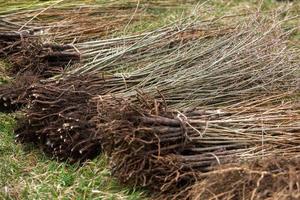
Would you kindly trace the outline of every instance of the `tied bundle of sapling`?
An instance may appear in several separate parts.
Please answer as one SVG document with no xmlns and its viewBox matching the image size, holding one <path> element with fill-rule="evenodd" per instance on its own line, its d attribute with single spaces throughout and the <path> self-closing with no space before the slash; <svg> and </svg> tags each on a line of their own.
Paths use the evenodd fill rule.
<svg viewBox="0 0 300 200">
<path fill-rule="evenodd" d="M 19 120 L 19 125 L 15 132 L 17 140 L 24 142 L 33 142 L 40 146 L 46 152 L 57 157 L 61 160 L 67 160 L 71 162 L 83 160 L 94 157 L 100 153 L 101 147 L 95 134 L 96 125 L 88 122 L 94 117 L 96 112 L 90 104 L 89 99 L 99 91 L 105 81 L 100 76 L 75 76 L 65 80 L 61 80 L 49 81 L 33 84 L 29 104 L 25 112 L 26 114 L 24 118 Z"/>
<path fill-rule="evenodd" d="M 255 102 L 247 101 L 229 107 L 225 107 L 214 110 L 207 110 L 200 108 L 182 111 L 176 110 L 170 110 L 165 107 L 163 100 L 151 101 L 146 97 L 128 100 L 107 97 L 95 98 L 98 113 L 97 122 L 97 134 L 101 141 L 103 150 L 109 153 L 113 174 L 124 184 L 145 187 L 163 196 L 167 194 L 181 195 L 179 191 L 185 191 L 207 173 L 214 170 L 216 166 L 231 163 L 249 162 L 257 159 L 270 157 L 284 154 L 289 157 L 296 157 L 299 151 L 299 135 L 300 127 L 298 121 L 300 120 L 299 105 L 296 101 L 288 101 L 279 104 L 276 99 L 291 97 L 291 93 L 279 96 L 266 97 Z"/>
</svg>

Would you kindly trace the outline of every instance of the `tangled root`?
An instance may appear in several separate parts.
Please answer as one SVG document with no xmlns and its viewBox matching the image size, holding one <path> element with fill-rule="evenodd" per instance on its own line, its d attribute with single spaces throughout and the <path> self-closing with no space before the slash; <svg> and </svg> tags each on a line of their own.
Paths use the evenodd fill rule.
<svg viewBox="0 0 300 200">
<path fill-rule="evenodd" d="M 5 85 L 1 85 L 0 90 L 1 93 L 0 98 L 0 111 L 13 112 L 17 110 L 28 103 L 28 99 L 31 90 L 30 87 L 33 83 L 38 82 L 38 80 L 48 78 L 63 72 L 66 66 L 75 64 L 80 62 L 80 55 L 72 50 L 73 47 L 67 45 L 47 44 L 43 44 L 38 37 L 35 36 L 33 32 L 27 31 L 23 31 L 21 32 L 4 32 L 0 33 L 0 58 L 5 59 L 11 64 L 11 66 L 8 71 L 8 75 L 14 76 L 15 80 L 11 83 Z"/>
<path fill-rule="evenodd" d="M 38 79 L 38 77 L 34 75 L 30 74 L 25 74 L 23 75 L 17 76 L 16 78 L 9 83 L 2 85 L 0 85 L 0 112 L 13 112 L 21 108 L 28 103 L 28 100 L 32 84 L 34 84 Z"/>
<path fill-rule="evenodd" d="M 37 144 L 46 152 L 60 160 L 67 160 L 70 162 L 83 161 L 87 159 L 92 158 L 100 153 L 101 149 L 95 130 L 96 126 L 93 122 L 92 118 L 97 114 L 90 102 L 91 97 L 96 93 L 101 91 L 101 86 L 104 80 L 97 76 L 74 76 L 64 80 L 56 81 L 51 81 L 34 85 L 32 88 L 28 109 L 25 110 L 26 118 L 20 121 L 19 125 L 15 132 L 17 140 L 24 142 L 33 142 Z"/>
<path fill-rule="evenodd" d="M 155 192 L 156 195 L 172 194 L 179 190 L 191 186 L 196 180 L 196 176 L 192 169 L 187 165 L 183 165 L 179 155 L 189 144 L 183 130 L 182 123 L 167 111 L 163 103 L 144 96 L 138 96 L 138 98 L 132 101 L 121 99 L 111 96 L 94 97 L 97 113 L 97 118 L 94 119 L 97 126 L 97 134 L 100 139 L 103 149 L 110 157 L 113 175 L 116 176 L 121 183 L 132 186 L 145 187 Z"/>
<path fill-rule="evenodd" d="M 251 163 L 247 163 L 239 165 L 225 165 L 206 174 L 204 179 L 195 184 L 186 196 L 186 199 L 190 199 L 194 200 L 201 199 L 226 199 L 231 200 L 248 199 L 263 200 L 267 199 L 293 200 L 300 199 L 300 174 L 299 176 L 300 168 L 300 158 L 288 158 L 278 157 L 280 158 L 264 159 L 255 161 Z"/>
<path fill-rule="evenodd" d="M 10 75 L 22 74 L 28 71 L 36 75 L 38 75 L 44 78 L 47 78 L 57 74 L 61 73 L 67 65 L 72 65 L 80 62 L 80 55 L 72 50 L 73 47 L 69 45 L 43 44 L 39 37 L 35 36 L 33 32 L 27 31 L 23 31 L 21 32 L 4 32 L 0 33 L 0 58 L 6 59 L 10 62 L 12 66 L 9 71 Z"/>
</svg>

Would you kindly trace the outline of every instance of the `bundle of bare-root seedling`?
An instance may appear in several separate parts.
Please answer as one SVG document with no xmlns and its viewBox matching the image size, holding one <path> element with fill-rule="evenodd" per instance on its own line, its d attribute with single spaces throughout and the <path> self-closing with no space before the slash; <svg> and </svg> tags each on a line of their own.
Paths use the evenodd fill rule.
<svg viewBox="0 0 300 200">
<path fill-rule="evenodd" d="M 16 130 L 17 140 L 25 142 L 33 142 L 37 144 L 46 152 L 63 160 L 67 160 L 71 162 L 83 160 L 87 159 L 99 154 L 101 147 L 95 134 L 95 124 L 89 123 L 94 116 L 96 111 L 91 108 L 95 107 L 90 105 L 89 99 L 96 94 L 100 90 L 106 91 L 105 80 L 99 76 L 72 76 L 67 80 L 63 80 L 48 81 L 44 83 L 37 83 L 31 87 L 31 93 L 29 107 L 26 111 L 26 117 L 20 120 L 19 126 Z"/>
<path fill-rule="evenodd" d="M 96 98 L 98 115 L 97 119 L 97 131 L 103 147 L 104 151 L 110 154 L 114 175 L 122 182 L 130 185 L 146 187 L 160 196 L 179 197 L 183 198 L 190 187 L 205 174 L 213 170 L 215 166 L 230 163 L 237 163 L 284 154 L 287 158 L 297 156 L 300 149 L 299 145 L 300 115 L 298 102 L 275 103 L 283 96 L 275 96 L 267 97 L 256 102 L 248 102 L 230 107 L 214 110 L 193 109 L 183 112 L 166 110 L 163 101 L 148 102 L 146 97 L 139 97 L 134 103 L 114 98 Z"/>
</svg>

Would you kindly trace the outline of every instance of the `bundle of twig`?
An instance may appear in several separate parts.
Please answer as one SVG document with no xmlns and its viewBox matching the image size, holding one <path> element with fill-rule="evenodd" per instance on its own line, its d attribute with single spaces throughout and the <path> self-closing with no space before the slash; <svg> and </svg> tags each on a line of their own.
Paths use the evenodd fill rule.
<svg viewBox="0 0 300 200">
<path fill-rule="evenodd" d="M 89 99 L 96 94 L 100 90 L 106 91 L 105 80 L 98 76 L 74 76 L 66 80 L 51 81 L 44 83 L 37 83 L 31 87 L 31 95 L 28 109 L 26 111 L 26 115 L 24 119 L 20 120 L 18 129 L 16 129 L 17 140 L 24 142 L 33 142 L 39 144 L 44 151 L 57 157 L 61 160 L 67 160 L 71 162 L 84 160 L 92 157 L 100 153 L 100 143 L 95 133 L 96 125 L 90 122 L 93 117 L 96 116 L 96 110 L 92 110 L 95 106 L 90 105 Z"/>
<path fill-rule="evenodd" d="M 144 186 L 161 194 L 166 193 L 171 194 L 176 192 L 179 188 L 184 189 L 192 185 L 198 178 L 197 173 L 205 173 L 212 170 L 214 166 L 227 163 L 235 163 L 278 155 L 295 156 L 299 151 L 299 141 L 300 121 L 299 105 L 291 102 L 283 104 L 265 105 L 263 103 L 276 100 L 279 96 L 270 97 L 246 104 L 221 110 L 192 110 L 184 112 L 174 111 L 166 111 L 158 101 L 143 103 L 139 101 L 133 104 L 113 98 L 106 99 L 103 97 L 96 99 L 98 115 L 97 131 L 104 150 L 110 152 L 114 174 L 121 182 L 137 186 Z M 115 100 L 114 107 L 110 104 Z M 106 101 L 110 102 L 108 107 Z M 150 98 L 141 98 L 145 100 Z"/>
<path fill-rule="evenodd" d="M 182 166 L 177 160 L 177 155 L 180 155 L 191 144 L 184 130 L 184 124 L 176 119 L 166 117 L 173 114 L 166 111 L 163 103 L 155 101 L 153 102 L 148 101 L 145 103 L 144 98 L 140 96 L 143 103 L 139 105 L 139 99 L 134 105 L 130 105 L 127 101 L 113 97 L 106 96 L 102 96 L 91 100 L 97 102 L 92 105 L 97 105 L 98 117 L 93 119 L 97 125 L 97 133 L 104 151 L 110 156 L 111 160 L 113 174 L 117 177 L 120 182 L 132 185 L 146 187 L 151 190 L 160 193 L 168 192 L 169 193 L 176 193 L 177 190 L 189 186 L 196 181 L 193 170 L 187 166 Z M 162 115 L 157 118 L 151 118 L 151 115 L 158 112 Z"/>
</svg>

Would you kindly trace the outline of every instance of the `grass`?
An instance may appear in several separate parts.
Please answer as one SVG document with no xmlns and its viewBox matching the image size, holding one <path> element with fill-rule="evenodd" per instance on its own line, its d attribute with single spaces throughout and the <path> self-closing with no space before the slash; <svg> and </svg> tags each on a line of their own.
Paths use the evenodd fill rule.
<svg viewBox="0 0 300 200">
<path fill-rule="evenodd" d="M 87 162 L 83 166 L 71 165 L 53 160 L 41 152 L 38 148 L 28 145 L 17 144 L 14 140 L 13 129 L 16 123 L 14 119 L 15 114 L 6 114 L 0 113 L 0 199 L 76 199 L 80 200 L 87 199 L 127 199 L 131 200 L 140 199 L 145 199 L 144 191 L 140 190 L 135 190 L 121 186 L 111 177 L 107 164 L 107 158 L 103 156 L 91 161 Z M 145 12 L 158 16 L 156 20 L 140 21 L 128 27 L 128 32 L 140 32 L 146 30 L 150 30 L 165 24 L 181 16 L 183 12 L 187 10 L 188 3 L 183 6 L 176 5 L 174 9 L 166 7 L 162 8 L 146 9 Z M 247 10 L 256 5 L 260 1 L 254 0 L 236 0 L 226 1 L 212 0 L 208 4 L 212 12 L 217 15 L 230 14 L 236 14 L 243 10 Z M 23 8 L 31 8 L 42 7 L 56 1 L 34 0 L 0 0 L 0 12 L 6 12 Z M 265 0 L 262 5 L 262 9 L 267 10 L 284 5 L 273 0 Z M 8 78 L 2 73 L 8 64 L 0 61 L 0 84 L 7 82 Z M 101 3 L 112 2 L 107 0 L 85 0 L 77 2 L 94 3 Z M 294 39 L 299 45 L 300 33 L 294 35 Z M 293 5 L 293 9 L 299 9 L 300 2 Z M 292 23 L 299 23 L 299 20 Z M 194 2 L 204 2 L 199 0 Z"/>
<path fill-rule="evenodd" d="M 7 83 L 10 79 L 10 77 L 6 75 L 5 70 L 6 72 L 6 69 L 10 66 L 4 61 L 0 60 L 0 84 L 2 84 Z"/>
</svg>

